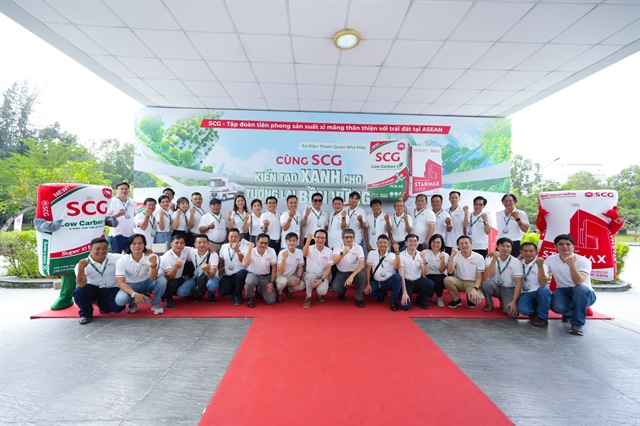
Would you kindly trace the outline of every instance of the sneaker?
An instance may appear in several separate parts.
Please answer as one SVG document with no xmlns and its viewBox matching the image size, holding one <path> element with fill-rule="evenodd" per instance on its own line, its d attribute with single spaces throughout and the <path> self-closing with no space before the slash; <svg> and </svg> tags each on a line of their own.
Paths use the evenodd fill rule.
<svg viewBox="0 0 640 426">
<path fill-rule="evenodd" d="M 469 300 L 467 300 L 467 304 L 468 308 L 474 309 L 475 307 L 476 309 L 476 304 L 472 302 Z"/>
<path fill-rule="evenodd" d="M 419 307 L 425 310 L 429 309 L 429 306 L 427 302 L 426 301 L 424 302 L 420 301 L 419 303 L 417 300 L 416 305 Z"/>
<path fill-rule="evenodd" d="M 167 297 L 165 301 L 166 307 L 169 308 L 174 308 L 176 305 L 174 299 L 173 301 L 173 297 Z"/>
<path fill-rule="evenodd" d="M 364 306 L 364 304 L 362 300 L 357 300 L 356 298 L 355 303 L 358 308 L 363 308 Z"/>
<path fill-rule="evenodd" d="M 448 303 L 448 307 L 452 308 L 456 308 L 462 305 L 462 301 L 461 300 L 457 300 L 457 301 L 452 300 L 452 301 Z"/>
<path fill-rule="evenodd" d="M 312 302 L 310 297 L 306 297 L 303 304 L 303 308 L 311 308 L 311 302 Z"/>
<path fill-rule="evenodd" d="M 546 319 L 537 318 L 533 321 L 533 325 L 537 327 L 544 327 L 548 325 L 548 320 Z"/>
<path fill-rule="evenodd" d="M 242 305 L 242 302 L 241 297 L 235 296 L 234 297 L 234 306 L 238 306 Z"/>
<path fill-rule="evenodd" d="M 318 296 L 318 301 L 319 303 L 323 303 L 325 301 L 324 296 Z"/>
<path fill-rule="evenodd" d="M 443 297 L 438 297 L 437 299 L 436 306 L 439 307 L 444 307 L 444 302 L 442 298 Z"/>
<path fill-rule="evenodd" d="M 79 324 L 84 325 L 85 325 L 91 322 L 92 318 L 91 316 L 84 316 L 79 318 Z"/>
<path fill-rule="evenodd" d="M 569 331 L 569 333 L 581 336 L 583 335 L 583 329 L 582 325 L 578 324 L 571 324 Z"/>
<path fill-rule="evenodd" d="M 569 323 L 571 318 L 571 317 L 566 315 L 562 315 L 562 320 L 560 320 L 564 323 Z"/>
<path fill-rule="evenodd" d="M 131 304 L 130 302 L 127 312 L 130 314 L 137 312 L 138 309 L 137 304 L 138 303 L 133 302 Z"/>
<path fill-rule="evenodd" d="M 159 315 L 164 313 L 164 309 L 159 305 L 152 305 L 151 308 L 152 312 L 156 315 Z"/>
</svg>

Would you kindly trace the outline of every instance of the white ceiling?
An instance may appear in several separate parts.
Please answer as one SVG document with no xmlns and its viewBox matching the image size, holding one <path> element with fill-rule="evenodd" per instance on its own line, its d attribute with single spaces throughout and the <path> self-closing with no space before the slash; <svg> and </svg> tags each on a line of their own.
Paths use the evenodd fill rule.
<svg viewBox="0 0 640 426">
<path fill-rule="evenodd" d="M 615 62 L 640 50 L 640 0 L 489 1 L 351 0 L 227 0 L 223 1 L 119 0 L 0 0 L 0 11 L 146 106 L 267 110 L 477 116 L 507 116 Z M 358 29 L 363 39 L 356 49 L 341 52 L 332 45 L 333 34 L 344 28 Z"/>
</svg>

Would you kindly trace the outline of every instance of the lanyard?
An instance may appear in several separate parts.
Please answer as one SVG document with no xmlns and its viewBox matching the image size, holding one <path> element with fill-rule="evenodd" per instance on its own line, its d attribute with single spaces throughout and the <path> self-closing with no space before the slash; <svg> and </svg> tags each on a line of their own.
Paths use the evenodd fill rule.
<svg viewBox="0 0 640 426">
<path fill-rule="evenodd" d="M 331 218 L 330 227 L 331 228 L 333 222 L 335 217 L 337 216 L 341 216 L 341 213 L 334 213 Z"/>
<path fill-rule="evenodd" d="M 416 211 L 414 208 L 414 217 L 416 220 L 418 216 L 423 213 L 426 208 L 426 207 L 420 210 L 420 211 L 416 213 Z"/>
<path fill-rule="evenodd" d="M 504 219 L 505 223 L 505 227 L 507 227 L 508 226 L 510 221 L 512 217 L 510 214 L 508 218 L 507 217 L 506 210 L 504 214 L 505 215 Z"/>
<path fill-rule="evenodd" d="M 105 263 L 103 269 L 102 267 L 102 271 L 98 270 L 98 269 L 95 265 L 90 259 L 91 258 L 87 258 L 87 259 L 89 263 L 98 274 L 103 277 L 108 264 L 108 259 L 105 259 Z"/>
<path fill-rule="evenodd" d="M 202 259 L 199 264 L 198 262 L 196 265 L 196 269 L 200 268 L 202 264 L 209 260 L 210 254 L 210 252 L 207 252 L 207 253 Z M 196 257 L 200 257 L 199 256 L 196 252 Z"/>
<path fill-rule="evenodd" d="M 348 212 L 350 212 L 349 214 L 349 218 L 350 220 L 355 212 L 356 212 L 357 208 L 353 210 L 352 210 L 349 208 Z"/>
<path fill-rule="evenodd" d="M 232 251 L 229 245 L 228 249 L 228 253 L 230 258 L 230 263 L 233 262 L 233 259 L 235 255 L 235 251 Z"/>
<path fill-rule="evenodd" d="M 123 206 L 125 211 L 129 210 L 128 209 L 129 204 L 129 200 L 128 198 L 126 204 L 120 199 L 118 197 L 118 199 L 121 203 Z"/>
<path fill-rule="evenodd" d="M 404 212 L 401 217 L 400 215 L 400 220 L 398 221 L 396 221 L 396 217 L 394 214 L 393 219 L 394 223 L 397 229 L 398 227 L 399 229 L 399 225 L 403 222 Z"/>
<path fill-rule="evenodd" d="M 150 223 L 152 228 L 155 228 L 155 218 L 151 217 L 153 216 L 147 216 L 145 213 L 145 218 L 146 216 L 149 220 L 149 224 Z"/>
<path fill-rule="evenodd" d="M 471 212 L 470 217 L 470 228 L 472 228 L 479 220 L 482 216 L 482 214 L 476 217 L 475 222 L 473 219 L 473 215 Z"/>
<path fill-rule="evenodd" d="M 171 220 L 171 216 L 168 212 L 168 211 L 161 208 L 159 209 L 161 210 L 163 215 L 168 219 L 169 219 L 170 222 Z"/>
<path fill-rule="evenodd" d="M 497 268 L 500 276 L 502 276 L 502 274 L 507 268 L 510 263 L 511 259 L 511 257 L 510 256 L 508 260 L 502 269 L 500 267 L 500 259 L 497 259 Z"/>
<path fill-rule="evenodd" d="M 290 218 L 294 220 L 292 221 L 295 221 L 296 225 L 298 224 L 298 220 L 296 216 L 295 215 L 292 217 Z"/>
<path fill-rule="evenodd" d="M 204 209 L 201 209 L 195 206 L 194 207 L 195 211 L 199 213 L 202 217 L 205 214 Z"/>
<path fill-rule="evenodd" d="M 526 281 L 527 278 L 532 269 L 535 265 L 535 261 L 533 261 L 531 266 L 530 266 L 528 270 L 526 270 L 524 262 L 523 265 L 523 281 Z"/>
<path fill-rule="evenodd" d="M 315 210 L 312 208 L 311 207 L 311 211 L 317 219 L 319 222 L 322 214 L 322 212 L 321 210 L 319 214 L 316 214 Z"/>
<path fill-rule="evenodd" d="M 375 233 L 376 227 L 378 220 L 378 218 L 382 216 L 383 218 L 383 214 L 382 213 L 377 217 L 373 216 L 373 233 Z"/>
<path fill-rule="evenodd" d="M 437 218 L 443 211 L 443 209 L 442 209 L 435 214 Z"/>
<path fill-rule="evenodd" d="M 239 217 L 242 222 L 244 223 L 244 217 L 241 215 L 240 215 L 236 210 L 235 215 Z"/>
<path fill-rule="evenodd" d="M 211 216 L 218 222 L 219 225 L 221 221 L 221 219 L 219 219 L 216 215 L 211 212 L 210 211 Z"/>
</svg>

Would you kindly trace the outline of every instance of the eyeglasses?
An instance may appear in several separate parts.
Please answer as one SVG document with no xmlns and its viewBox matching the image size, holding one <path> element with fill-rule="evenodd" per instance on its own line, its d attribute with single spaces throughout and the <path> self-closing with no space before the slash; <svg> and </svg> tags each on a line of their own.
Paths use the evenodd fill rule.
<svg viewBox="0 0 640 426">
<path fill-rule="evenodd" d="M 322 202 L 322 199 L 314 199 L 311 201 L 316 202 Z"/>
</svg>

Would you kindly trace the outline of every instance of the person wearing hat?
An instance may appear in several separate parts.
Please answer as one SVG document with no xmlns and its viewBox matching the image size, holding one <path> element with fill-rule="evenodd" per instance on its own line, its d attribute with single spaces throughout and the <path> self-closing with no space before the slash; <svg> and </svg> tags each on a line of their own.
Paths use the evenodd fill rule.
<svg viewBox="0 0 640 426">
<path fill-rule="evenodd" d="M 206 234 L 210 242 L 210 247 L 218 253 L 222 245 L 226 240 L 228 231 L 227 226 L 227 220 L 226 216 L 221 214 L 221 200 L 214 198 L 209 201 L 210 212 L 202 216 L 199 223 L 199 228 L 200 232 Z"/>
</svg>

